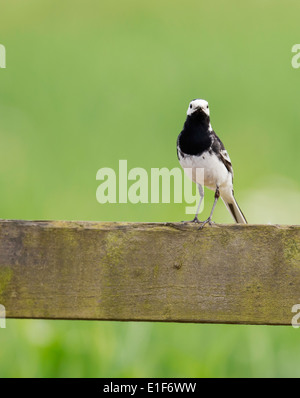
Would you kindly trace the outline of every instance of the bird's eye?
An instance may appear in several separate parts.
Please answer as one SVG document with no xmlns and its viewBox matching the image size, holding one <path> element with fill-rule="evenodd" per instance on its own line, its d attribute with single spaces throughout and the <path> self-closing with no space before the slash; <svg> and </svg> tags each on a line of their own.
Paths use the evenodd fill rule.
<svg viewBox="0 0 300 398">
<path fill-rule="evenodd" d="M 207 106 L 207 110 L 209 108 L 208 104 Z"/>
<path fill-rule="evenodd" d="M 192 109 L 192 104 L 190 104 L 190 109 Z"/>
</svg>

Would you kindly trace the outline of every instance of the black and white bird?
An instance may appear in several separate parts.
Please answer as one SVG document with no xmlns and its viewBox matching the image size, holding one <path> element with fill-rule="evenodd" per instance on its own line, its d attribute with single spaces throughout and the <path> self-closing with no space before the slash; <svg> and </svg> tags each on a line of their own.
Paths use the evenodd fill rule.
<svg viewBox="0 0 300 398">
<path fill-rule="evenodd" d="M 212 216 L 217 202 L 220 196 L 234 219 L 238 223 L 247 224 L 246 219 L 238 205 L 235 199 L 233 189 L 233 170 L 230 158 L 223 144 L 212 128 L 210 121 L 210 114 L 208 102 L 202 99 L 196 99 L 190 102 L 187 112 L 187 117 L 182 130 L 177 139 L 177 153 L 179 161 L 185 172 L 198 186 L 200 198 L 195 218 L 191 221 L 201 223 L 202 228 L 206 223 L 212 224 Z M 203 185 L 215 192 L 215 197 L 212 209 L 209 218 L 202 222 L 198 221 L 198 215 L 204 195 Z M 197 169 L 204 169 L 204 178 L 200 178 L 201 173 L 197 173 Z"/>
</svg>

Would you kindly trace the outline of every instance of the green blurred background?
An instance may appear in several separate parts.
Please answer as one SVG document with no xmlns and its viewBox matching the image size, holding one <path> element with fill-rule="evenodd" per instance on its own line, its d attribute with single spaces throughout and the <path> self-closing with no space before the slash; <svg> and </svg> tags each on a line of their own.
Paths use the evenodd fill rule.
<svg viewBox="0 0 300 398">
<path fill-rule="evenodd" d="M 102 167 L 118 168 L 118 159 L 128 159 L 128 168 L 177 167 L 176 140 L 183 124 L 188 103 L 192 98 L 206 98 L 210 104 L 212 124 L 229 151 L 235 171 L 235 194 L 250 223 L 270 223 L 299 224 L 300 187 L 299 182 L 300 70 L 291 68 L 292 46 L 299 42 L 299 1 L 255 0 L 251 2 L 211 0 L 125 1 L 32 0 L 8 2 L 0 0 L 0 43 L 6 46 L 8 68 L 0 70 L 0 217 L 7 219 L 43 219 L 137 221 L 180 221 L 187 218 L 184 213 L 185 204 L 112 204 L 100 205 L 96 200 L 96 171 Z M 8 320 L 6 329 L 0 329 L 0 377 L 203 377 L 300 376 L 300 331 L 289 327 L 140 323 L 22 320 Z M 217 207 L 214 219 L 219 222 L 233 222 L 221 202 Z M 204 216 L 208 215 L 212 202 L 212 192 L 206 191 Z"/>
</svg>

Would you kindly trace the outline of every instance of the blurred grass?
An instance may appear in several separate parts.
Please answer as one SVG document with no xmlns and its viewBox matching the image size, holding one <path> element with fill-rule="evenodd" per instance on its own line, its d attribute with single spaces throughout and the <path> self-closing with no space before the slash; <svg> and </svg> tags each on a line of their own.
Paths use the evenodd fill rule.
<svg viewBox="0 0 300 398">
<path fill-rule="evenodd" d="M 234 0 L 140 2 L 136 0 L 116 1 L 45 1 L 30 0 L 11 3 L 0 0 L 0 43 L 7 47 L 7 69 L 0 69 L 0 205 L 2 218 L 143 221 L 179 221 L 185 218 L 184 211 L 185 204 L 101 205 L 96 201 L 96 171 L 102 167 L 118 168 L 118 159 L 128 159 L 128 168 L 177 167 L 176 138 L 182 127 L 188 102 L 194 98 L 206 98 L 210 103 L 212 125 L 227 147 L 234 165 L 236 197 L 250 223 L 300 223 L 299 202 L 299 92 L 300 72 L 291 68 L 291 46 L 299 41 L 298 19 L 300 5 L 297 1 L 257 0 L 247 3 Z M 220 325 L 199 325 L 8 320 L 6 329 L 0 329 L 0 376 L 40 377 L 69 376 L 238 376 L 299 376 L 299 331 L 285 327 L 255 327 Z M 232 222 L 221 203 L 215 212 L 215 221 Z M 210 211 L 212 194 L 206 190 L 205 215 Z"/>
</svg>

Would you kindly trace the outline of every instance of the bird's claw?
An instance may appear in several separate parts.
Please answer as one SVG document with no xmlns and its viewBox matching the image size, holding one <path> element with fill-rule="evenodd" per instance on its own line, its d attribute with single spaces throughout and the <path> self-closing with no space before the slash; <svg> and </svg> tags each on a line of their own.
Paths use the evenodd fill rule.
<svg viewBox="0 0 300 398">
<path fill-rule="evenodd" d="M 211 220 L 210 216 L 208 219 L 201 223 L 201 226 L 200 224 L 199 229 L 201 229 L 207 224 L 209 224 L 211 226 L 215 223 Z"/>
<path fill-rule="evenodd" d="M 189 221 L 182 221 L 182 223 L 202 223 L 202 221 L 200 221 L 196 216 L 193 220 Z"/>
</svg>

